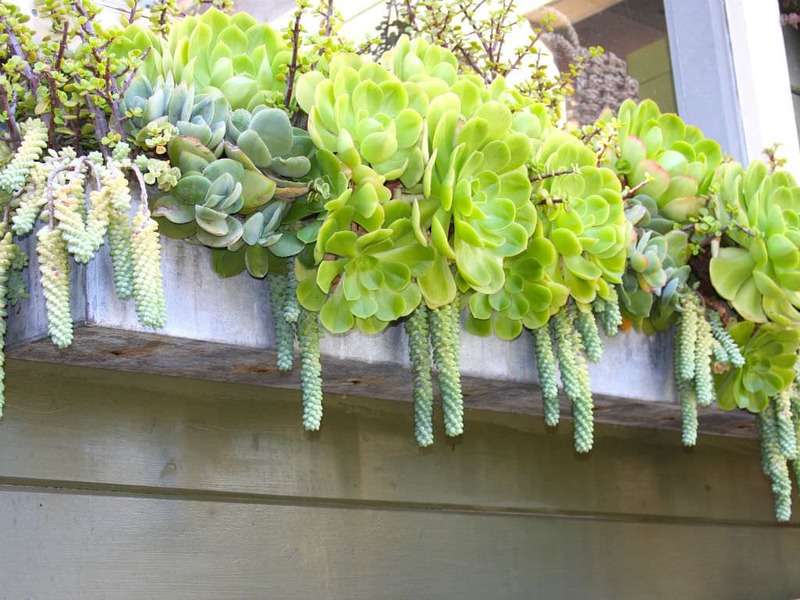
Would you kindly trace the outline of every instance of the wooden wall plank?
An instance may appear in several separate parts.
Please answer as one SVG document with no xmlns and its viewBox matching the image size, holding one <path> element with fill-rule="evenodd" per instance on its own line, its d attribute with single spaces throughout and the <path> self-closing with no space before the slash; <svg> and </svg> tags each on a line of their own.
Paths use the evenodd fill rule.
<svg viewBox="0 0 800 600">
<path fill-rule="evenodd" d="M 795 567 L 800 551 L 800 537 L 794 529 L 737 526 L 683 525 L 407 510 L 403 511 L 293 506 L 284 505 L 9 491 L 0 488 L 0 565 L 0 600 L 19 600 L 168 598 L 172 600 L 328 599 L 516 599 L 589 598 L 593 600 L 664 599 L 786 600 L 800 594 L 800 572 Z"/>
<path fill-rule="evenodd" d="M 467 413 L 467 435 L 449 445 L 442 434 L 432 450 L 419 450 L 413 441 L 411 407 L 408 403 L 328 396 L 322 432 L 306 434 L 300 426 L 300 403 L 296 392 L 137 374 L 9 361 L 7 416 L 0 423 L 0 483 L 57 486 L 85 489 L 160 490 L 165 493 L 198 490 L 225 495 L 296 499 L 441 507 L 475 507 L 482 510 L 711 520 L 773 523 L 770 485 L 760 471 L 755 441 L 703 436 L 695 450 L 681 449 L 678 434 L 617 427 L 597 427 L 596 449 L 588 456 L 577 456 L 572 449 L 571 423 L 565 422 L 555 432 L 546 430 L 540 418 L 475 411 Z"/>
</svg>

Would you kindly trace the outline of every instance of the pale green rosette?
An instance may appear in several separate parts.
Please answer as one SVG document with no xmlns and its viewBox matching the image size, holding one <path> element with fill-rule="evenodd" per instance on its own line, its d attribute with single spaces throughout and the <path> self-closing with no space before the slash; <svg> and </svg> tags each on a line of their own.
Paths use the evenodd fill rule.
<svg viewBox="0 0 800 600">
<path fill-rule="evenodd" d="M 800 214 L 800 188 L 791 175 L 785 172 L 770 173 L 763 163 L 753 162 L 746 171 L 735 162 L 720 168 L 718 203 L 727 210 L 720 210 L 721 224 L 724 228 L 723 246 L 710 262 L 711 282 L 718 293 L 732 304 L 738 313 L 750 321 L 761 323 L 771 321 L 787 326 L 800 326 Z M 728 209 L 732 213 L 728 221 Z"/>
</svg>

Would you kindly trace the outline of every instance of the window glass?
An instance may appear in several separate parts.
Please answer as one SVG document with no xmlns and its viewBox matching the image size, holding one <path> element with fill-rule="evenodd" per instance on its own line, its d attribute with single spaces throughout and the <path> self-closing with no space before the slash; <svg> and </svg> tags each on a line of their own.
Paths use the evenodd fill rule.
<svg viewBox="0 0 800 600">
<path fill-rule="evenodd" d="M 671 70 L 663 0 L 553 0 L 549 2 L 535 2 L 540 5 L 525 13 L 529 20 L 538 27 L 549 14 L 554 31 L 543 34 L 543 41 L 554 54 L 559 68 L 563 70 L 583 56 L 587 56 L 591 47 L 602 47 L 605 51 L 599 56 L 586 59 L 581 74 L 575 83 L 573 96 L 568 99 L 568 118 L 581 124 L 593 122 L 606 108 L 615 112 L 625 98 L 641 99 L 652 98 L 666 112 L 676 112 L 676 106 Z"/>
<path fill-rule="evenodd" d="M 532 33 L 550 13 L 554 30 L 543 34 L 542 39 L 560 70 L 565 70 L 582 56 L 588 57 L 590 47 L 600 46 L 606 50 L 600 57 L 586 58 L 582 74 L 575 83 L 574 94 L 568 101 L 568 119 L 582 124 L 594 121 L 605 108 L 615 111 L 625 98 L 653 98 L 665 112 L 676 110 L 663 0 L 517 0 L 517 11 L 529 21 Z M 335 4 L 346 20 L 344 34 L 358 41 L 376 33 L 387 16 L 391 21 L 404 16 L 404 0 L 347 0 Z M 287 23 L 294 9 L 294 0 L 236 0 L 237 9 L 246 10 L 258 18 L 269 21 L 280 27 Z M 501 2 L 488 1 L 487 5 L 500 6 Z"/>
</svg>

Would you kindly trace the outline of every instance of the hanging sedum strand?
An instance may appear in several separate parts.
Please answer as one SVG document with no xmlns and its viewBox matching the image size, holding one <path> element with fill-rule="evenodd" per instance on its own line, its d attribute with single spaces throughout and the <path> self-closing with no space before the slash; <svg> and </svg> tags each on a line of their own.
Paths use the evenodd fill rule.
<svg viewBox="0 0 800 600">
<path fill-rule="evenodd" d="M 13 158 L 0 172 L 0 200 L 6 202 L 8 198 L 22 188 L 25 184 L 31 169 L 41 156 L 47 144 L 47 130 L 44 122 L 38 119 L 30 119 L 20 125 L 22 140 Z"/>
<path fill-rule="evenodd" d="M 38 256 L 40 273 L 46 304 L 48 320 L 48 332 L 54 344 L 60 348 L 66 348 L 72 343 L 73 335 L 73 324 L 70 311 L 70 283 L 69 279 L 70 269 L 66 242 L 59 229 L 54 229 L 49 225 L 45 225 L 37 233 L 38 242 L 36 248 Z"/>
<path fill-rule="evenodd" d="M 554 427 L 560 422 L 560 404 L 558 394 L 558 373 L 551 335 L 547 324 L 533 330 L 535 356 L 540 387 L 542 392 L 544 417 L 546 425 Z"/>
<path fill-rule="evenodd" d="M 8 315 L 7 304 L 8 306 L 8 284 L 14 250 L 13 237 L 12 232 L 8 230 L 8 226 L 4 223 L 0 227 L 0 268 L 0 417 L 2 417 L 5 398 L 5 356 L 4 352 L 5 344 L 5 335 L 7 327 L 6 319 Z"/>
<path fill-rule="evenodd" d="M 301 308 L 297 324 L 297 335 L 300 349 L 301 361 L 300 375 L 303 411 L 302 424 L 307 431 L 316 431 L 320 428 L 323 411 L 323 401 L 320 354 L 320 337 L 321 333 L 318 314 Z"/>
<path fill-rule="evenodd" d="M 779 432 L 774 405 L 772 403 L 757 415 L 757 423 L 761 441 L 762 465 L 762 471 L 771 479 L 775 506 L 775 513 L 777 521 L 788 521 L 791 517 L 791 491 L 792 487 L 787 464 L 787 457 L 782 453 Z"/>
<path fill-rule="evenodd" d="M 289 371 L 293 368 L 295 332 L 293 325 L 287 318 L 287 308 L 291 301 L 292 296 L 296 297 L 295 292 L 290 283 L 288 274 L 270 273 L 267 275 L 269 283 L 269 293 L 271 305 L 277 357 L 277 366 L 280 371 Z"/>
<path fill-rule="evenodd" d="M 444 421 L 446 435 L 451 437 L 461 435 L 463 431 L 464 411 L 460 372 L 460 335 L 459 312 L 456 306 L 458 298 L 453 303 L 429 311 L 429 327 L 431 343 L 433 350 L 433 360 L 437 370 L 439 388 L 442 399 Z"/>
<path fill-rule="evenodd" d="M 594 424 L 593 411 L 593 403 L 586 360 L 582 354 L 580 336 L 574 326 L 577 308 L 572 303 L 551 318 L 551 331 L 556 350 L 561 378 L 565 394 L 572 404 L 573 410 L 574 438 L 575 448 L 578 453 L 586 453 L 592 449 Z"/>
<path fill-rule="evenodd" d="M 157 328 L 164 327 L 166 320 L 166 304 L 164 295 L 162 275 L 160 265 L 160 242 L 157 223 L 151 218 L 145 202 L 143 201 L 132 222 L 131 246 L 133 263 L 134 300 L 138 318 L 141 324 L 147 327 Z"/>
<path fill-rule="evenodd" d="M 404 325 L 408 338 L 409 356 L 413 373 L 414 431 L 418 446 L 425 447 L 432 445 L 434 441 L 433 416 L 433 404 L 434 394 L 432 380 L 432 367 L 430 333 L 428 322 L 430 312 L 425 303 L 421 303 L 409 316 Z"/>
</svg>

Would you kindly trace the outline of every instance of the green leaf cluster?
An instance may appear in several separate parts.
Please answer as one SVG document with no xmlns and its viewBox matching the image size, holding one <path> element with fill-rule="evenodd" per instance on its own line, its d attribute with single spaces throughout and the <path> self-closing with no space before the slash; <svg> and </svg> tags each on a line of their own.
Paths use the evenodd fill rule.
<svg viewBox="0 0 800 600">
<path fill-rule="evenodd" d="M 750 321 L 761 323 L 771 321 L 787 326 L 797 327 L 800 323 L 800 219 L 797 211 L 800 204 L 800 188 L 791 175 L 785 172 L 770 173 L 764 163 L 754 162 L 746 170 L 736 163 L 724 166 L 718 173 L 719 188 L 720 222 L 725 231 L 722 240 L 723 246 L 710 262 L 711 281 L 719 294 L 731 303 L 737 312 Z"/>
<path fill-rule="evenodd" d="M 171 74 L 176 82 L 194 86 L 198 95 L 214 89 L 221 91 L 233 109 L 244 108 L 251 109 L 262 104 L 273 106 L 282 102 L 285 86 L 282 75 L 291 57 L 290 49 L 280 34 L 268 25 L 259 23 L 246 13 L 237 13 L 231 16 L 215 8 L 211 8 L 200 16 L 189 16 L 176 20 L 165 40 L 147 27 L 135 23 L 128 26 L 123 33 L 110 47 L 115 56 L 144 57 L 138 75 L 152 82 Z"/>
</svg>

